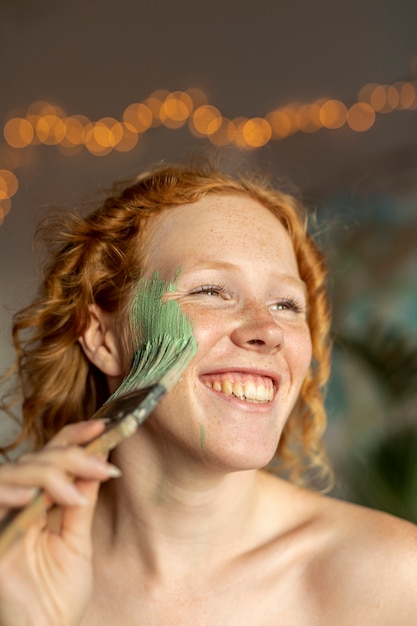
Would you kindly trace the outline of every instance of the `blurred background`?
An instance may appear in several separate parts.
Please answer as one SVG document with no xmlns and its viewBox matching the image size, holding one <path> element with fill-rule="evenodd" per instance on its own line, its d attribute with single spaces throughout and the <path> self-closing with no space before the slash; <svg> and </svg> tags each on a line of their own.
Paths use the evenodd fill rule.
<svg viewBox="0 0 417 626">
<path fill-rule="evenodd" d="M 124 0 L 112 1 L 3 0 L 0 6 L 1 127 L 0 140 L 0 371 L 11 363 L 10 323 L 13 311 L 27 303 L 37 287 L 37 269 L 32 247 L 34 225 L 50 206 L 73 207 L 94 199 L 116 180 L 133 177 L 146 166 L 163 161 L 178 161 L 198 153 L 215 152 L 228 170 L 254 169 L 268 172 L 275 182 L 298 191 L 314 217 L 314 231 L 329 258 L 334 319 L 334 364 L 328 399 L 329 419 L 327 442 L 336 474 L 335 495 L 387 510 L 417 522 L 417 290 L 417 3 L 413 0 L 352 0 L 348 3 L 331 0 L 257 0 L 213 0 L 209 3 Z"/>
</svg>

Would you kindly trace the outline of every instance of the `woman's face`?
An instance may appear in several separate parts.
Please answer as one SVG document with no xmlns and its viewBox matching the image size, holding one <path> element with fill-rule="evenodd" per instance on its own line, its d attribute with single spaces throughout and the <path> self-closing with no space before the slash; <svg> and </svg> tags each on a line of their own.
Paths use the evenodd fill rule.
<svg viewBox="0 0 417 626">
<path fill-rule="evenodd" d="M 155 446 L 163 448 L 163 457 L 169 464 L 172 458 L 194 460 L 217 470 L 248 469 L 266 465 L 275 453 L 283 427 L 296 400 L 311 359 L 311 342 L 306 317 L 306 290 L 300 278 L 291 240 L 278 219 L 258 202 L 244 195 L 207 195 L 196 203 L 169 209 L 151 219 L 146 239 L 147 259 L 145 278 L 151 279 L 156 270 L 164 280 L 172 281 L 180 267 L 176 297 L 181 308 L 192 320 L 198 351 L 182 378 L 160 404 L 144 426 Z"/>
</svg>

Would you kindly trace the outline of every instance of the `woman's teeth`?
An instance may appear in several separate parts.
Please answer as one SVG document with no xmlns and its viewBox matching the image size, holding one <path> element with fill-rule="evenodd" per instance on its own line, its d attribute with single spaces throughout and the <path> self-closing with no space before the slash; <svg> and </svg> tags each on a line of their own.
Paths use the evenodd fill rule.
<svg viewBox="0 0 417 626">
<path fill-rule="evenodd" d="M 243 383 L 234 381 L 216 379 L 212 380 L 208 379 L 204 381 L 206 386 L 215 390 L 230 396 L 233 396 L 245 401 L 255 403 L 264 403 L 271 402 L 273 398 L 273 390 L 272 381 L 262 382 L 247 381 Z"/>
</svg>

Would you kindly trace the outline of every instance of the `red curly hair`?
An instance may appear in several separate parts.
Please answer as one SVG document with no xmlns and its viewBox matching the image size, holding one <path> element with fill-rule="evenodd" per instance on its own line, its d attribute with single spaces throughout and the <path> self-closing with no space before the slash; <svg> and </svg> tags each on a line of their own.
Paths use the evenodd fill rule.
<svg viewBox="0 0 417 626">
<path fill-rule="evenodd" d="M 46 221 L 39 232 L 50 254 L 39 294 L 33 303 L 15 315 L 13 322 L 13 338 L 17 357 L 13 369 L 17 374 L 16 394 L 22 399 L 23 426 L 16 441 L 2 449 L 4 453 L 29 438 L 39 448 L 66 424 L 89 418 L 106 399 L 109 393 L 104 375 L 88 361 L 77 341 L 89 324 L 89 305 L 94 303 L 121 321 L 126 321 L 133 287 L 142 275 L 144 254 L 141 244 L 145 222 L 153 215 L 170 207 L 195 202 L 207 194 L 239 193 L 253 198 L 272 212 L 283 225 L 292 239 L 300 274 L 307 287 L 309 316 L 308 321 L 312 342 L 313 360 L 301 389 L 299 400 L 285 426 L 277 452 L 278 458 L 294 480 L 301 481 L 304 472 L 318 469 L 326 473 L 328 468 L 322 438 L 326 423 L 323 391 L 329 375 L 330 363 L 329 327 L 330 323 L 329 306 L 326 291 L 326 270 L 323 256 L 308 232 L 306 212 L 293 196 L 274 189 L 268 182 L 247 178 L 239 178 L 220 172 L 207 164 L 196 166 L 165 166 L 143 174 L 131 184 L 121 189 L 117 187 L 101 206 L 85 218 L 74 212 L 66 212 Z M 2 408 L 10 413 L 12 402 L 3 401 Z"/>
</svg>

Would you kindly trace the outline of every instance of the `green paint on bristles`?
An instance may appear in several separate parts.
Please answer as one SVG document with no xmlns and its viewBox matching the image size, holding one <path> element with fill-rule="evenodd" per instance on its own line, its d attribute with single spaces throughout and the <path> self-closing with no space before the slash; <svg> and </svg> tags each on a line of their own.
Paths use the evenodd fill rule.
<svg viewBox="0 0 417 626">
<path fill-rule="evenodd" d="M 197 350 L 197 344 L 194 337 L 191 323 L 185 314 L 181 310 L 176 299 L 164 299 L 164 295 L 168 292 L 176 292 L 175 282 L 170 283 L 160 278 L 159 273 L 155 272 L 151 280 L 141 279 L 138 284 L 136 293 L 132 301 L 130 314 L 137 345 L 131 369 L 111 399 L 133 390 L 146 387 L 156 383 L 170 370 L 177 366 L 183 369 L 195 354 Z M 178 278 L 179 271 L 174 279 Z"/>
</svg>

